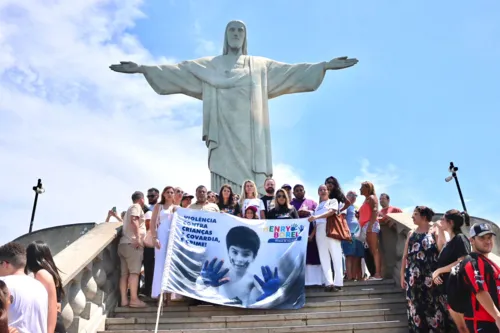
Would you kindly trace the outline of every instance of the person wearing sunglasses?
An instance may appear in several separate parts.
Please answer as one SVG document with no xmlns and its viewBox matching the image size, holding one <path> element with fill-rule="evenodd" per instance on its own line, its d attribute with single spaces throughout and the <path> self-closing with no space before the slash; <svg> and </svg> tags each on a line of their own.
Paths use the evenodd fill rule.
<svg viewBox="0 0 500 333">
<path fill-rule="evenodd" d="M 267 219 L 297 219 L 299 218 L 297 210 L 290 204 L 290 200 L 285 189 L 279 189 L 276 191 L 275 202 L 275 206 L 271 209 L 267 215 Z"/>
</svg>

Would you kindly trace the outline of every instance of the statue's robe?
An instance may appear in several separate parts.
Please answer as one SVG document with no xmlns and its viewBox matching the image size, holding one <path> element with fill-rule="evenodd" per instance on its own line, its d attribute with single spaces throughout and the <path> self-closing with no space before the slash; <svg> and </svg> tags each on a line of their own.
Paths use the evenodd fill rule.
<svg viewBox="0 0 500 333">
<path fill-rule="evenodd" d="M 202 138 L 209 149 L 208 162 L 212 180 L 211 189 L 218 192 L 221 186 L 226 183 L 232 186 L 234 192 L 239 193 L 243 182 L 248 179 L 255 181 L 258 187 L 262 187 L 265 179 L 273 175 L 268 104 L 268 100 L 281 95 L 316 90 L 322 82 L 325 74 L 325 63 L 307 64 L 285 64 L 261 57 L 243 55 L 239 57 L 235 64 L 231 64 L 231 56 L 221 55 L 182 62 L 178 64 L 155 66 L 144 66 L 144 75 L 151 86 L 160 95 L 184 94 L 203 101 L 203 131 Z"/>
</svg>

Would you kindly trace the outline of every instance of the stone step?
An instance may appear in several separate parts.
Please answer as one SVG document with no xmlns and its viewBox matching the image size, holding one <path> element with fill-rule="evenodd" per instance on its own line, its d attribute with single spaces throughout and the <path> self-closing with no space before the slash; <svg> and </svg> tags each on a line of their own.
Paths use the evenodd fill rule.
<svg viewBox="0 0 500 333">
<path fill-rule="evenodd" d="M 276 327 L 285 322 L 287 326 L 304 326 L 334 324 L 349 323 L 374 322 L 401 320 L 406 320 L 406 309 L 400 308 L 398 309 L 385 309 L 342 311 L 303 313 L 290 312 L 282 314 L 250 315 L 230 316 L 195 317 L 185 318 L 160 318 L 159 325 L 159 329 L 210 329 L 237 328 Z M 156 318 L 140 318 L 130 317 L 128 318 L 108 318 L 106 321 L 106 327 L 110 330 L 142 330 L 146 329 L 153 330 L 156 322 Z"/>
<path fill-rule="evenodd" d="M 339 292 L 332 292 L 318 291 L 312 292 L 310 291 L 306 293 L 306 298 L 307 302 L 315 302 L 333 300 L 350 297 L 354 297 L 361 298 L 359 297 L 368 298 L 377 297 L 381 295 L 395 295 L 393 296 L 403 295 L 403 291 L 399 289 L 389 286 L 382 285 L 380 286 L 367 286 L 363 288 L 349 289 L 345 289 Z M 189 306 L 193 300 L 182 300 L 170 302 L 171 306 Z M 158 302 L 155 300 L 145 300 L 150 306 L 154 306 Z"/>
<path fill-rule="evenodd" d="M 202 317 L 244 315 L 286 314 L 293 313 L 327 312 L 336 311 L 368 310 L 375 309 L 389 309 L 406 308 L 406 301 L 402 292 L 394 294 L 389 294 L 373 295 L 373 297 L 360 297 L 340 296 L 331 300 L 315 302 L 313 301 L 307 302 L 303 308 L 295 310 L 282 310 L 246 309 L 213 305 L 186 306 L 184 305 L 174 305 L 163 308 L 162 318 L 171 318 Z M 114 317 L 122 317 L 129 318 L 134 317 L 139 318 L 156 317 L 157 307 L 153 306 L 142 308 L 117 307 L 114 312 Z"/>
<path fill-rule="evenodd" d="M 233 328 L 216 328 L 212 329 L 208 328 L 196 329 L 179 329 L 168 330 L 162 329 L 157 331 L 160 333 L 314 333 L 340 332 L 343 333 L 377 333 L 381 331 L 385 333 L 404 333 L 408 332 L 408 328 L 406 319 L 404 320 L 382 321 L 347 323 L 332 324 L 320 325 L 295 326 L 287 324 L 274 327 L 255 327 Z M 108 330 L 102 333 L 128 333 L 133 332 L 130 330 Z M 133 330 L 134 333 L 151 333 L 151 330 L 139 330 Z"/>
</svg>

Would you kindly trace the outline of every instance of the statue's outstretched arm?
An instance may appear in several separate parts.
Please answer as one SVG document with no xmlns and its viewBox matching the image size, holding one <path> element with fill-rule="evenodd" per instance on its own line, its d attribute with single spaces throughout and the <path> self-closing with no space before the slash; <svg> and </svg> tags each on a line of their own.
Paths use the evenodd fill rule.
<svg viewBox="0 0 500 333">
<path fill-rule="evenodd" d="M 133 62 L 125 61 L 121 61 L 120 64 L 113 64 L 109 66 L 110 69 L 116 72 L 130 74 L 143 73 L 143 67 Z"/>
<path fill-rule="evenodd" d="M 326 62 L 325 67 L 326 70 L 337 70 L 347 68 L 356 65 L 359 61 L 355 58 L 349 58 L 346 56 L 342 57 L 338 57 L 333 59 L 328 62 Z"/>
</svg>

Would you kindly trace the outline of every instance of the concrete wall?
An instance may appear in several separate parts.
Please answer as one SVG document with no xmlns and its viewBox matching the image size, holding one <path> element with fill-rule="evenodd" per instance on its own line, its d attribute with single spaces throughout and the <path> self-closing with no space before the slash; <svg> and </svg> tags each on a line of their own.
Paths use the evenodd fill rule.
<svg viewBox="0 0 500 333">
<path fill-rule="evenodd" d="M 17 238 L 14 241 L 22 244 L 26 246 L 32 242 L 38 240 L 40 240 L 48 244 L 53 256 L 54 256 L 92 229 L 98 224 L 94 223 L 80 223 L 78 224 L 72 224 L 59 226 L 38 230 L 30 234 L 26 234 Z"/>
</svg>

